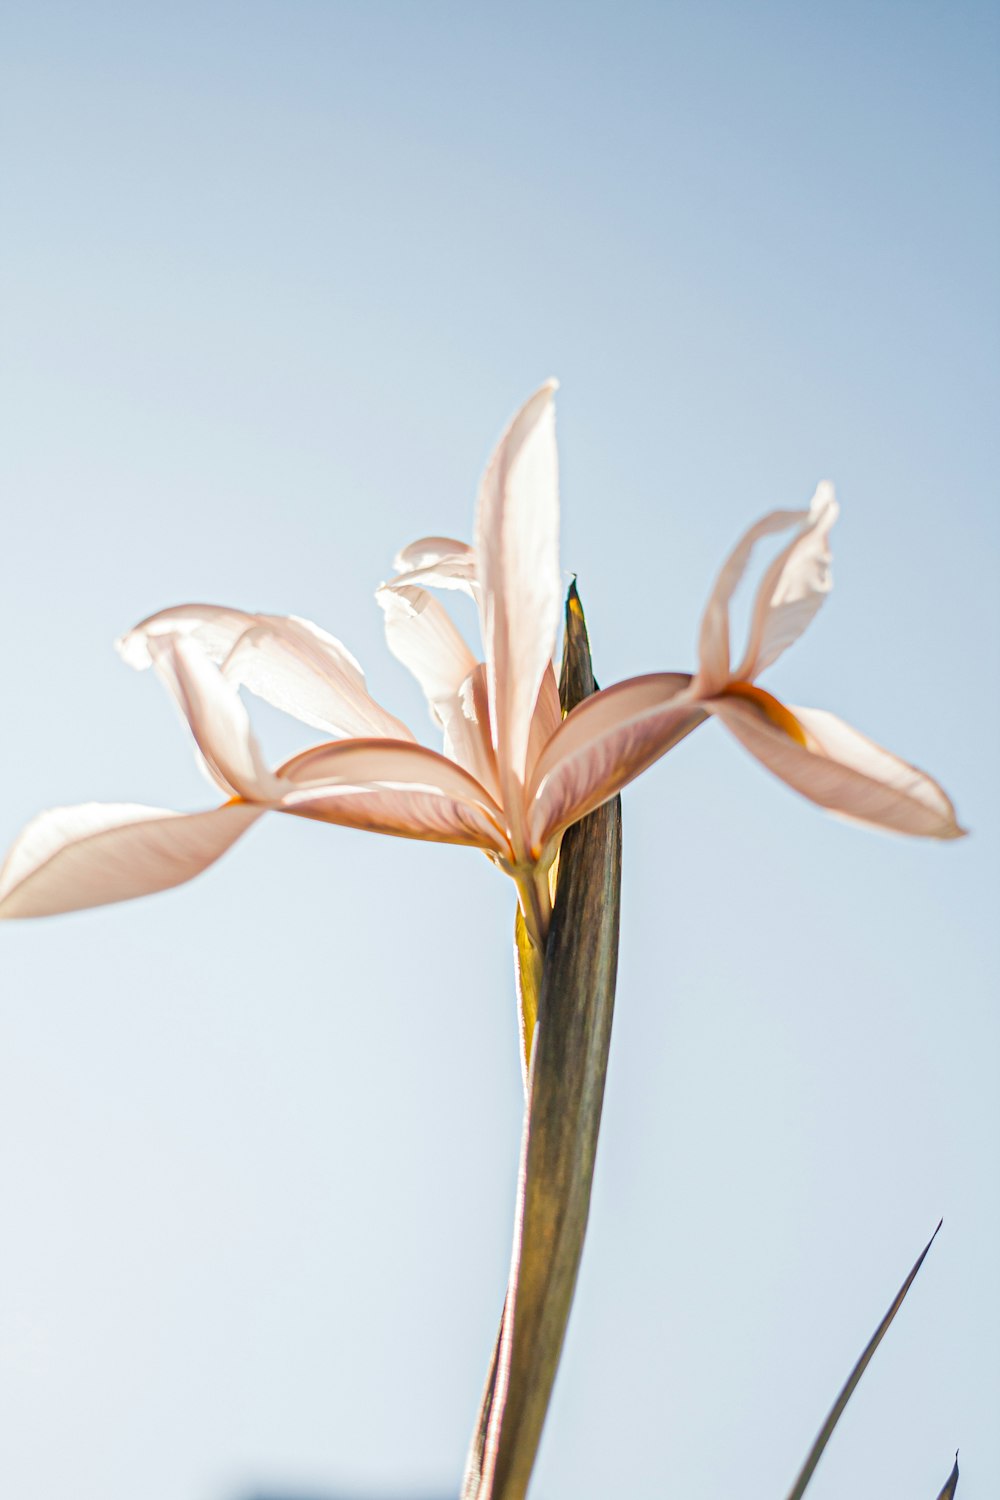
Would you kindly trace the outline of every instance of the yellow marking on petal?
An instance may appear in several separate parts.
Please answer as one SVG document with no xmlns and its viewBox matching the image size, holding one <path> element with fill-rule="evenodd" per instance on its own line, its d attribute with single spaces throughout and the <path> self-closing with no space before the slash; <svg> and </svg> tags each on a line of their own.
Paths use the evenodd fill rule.
<svg viewBox="0 0 1000 1500">
<path fill-rule="evenodd" d="M 805 729 L 792 712 L 778 700 L 761 688 L 746 682 L 732 682 L 723 689 L 722 696 L 731 696 L 744 699 L 754 704 L 767 719 L 795 742 L 805 748 L 809 748 L 809 738 Z"/>
</svg>

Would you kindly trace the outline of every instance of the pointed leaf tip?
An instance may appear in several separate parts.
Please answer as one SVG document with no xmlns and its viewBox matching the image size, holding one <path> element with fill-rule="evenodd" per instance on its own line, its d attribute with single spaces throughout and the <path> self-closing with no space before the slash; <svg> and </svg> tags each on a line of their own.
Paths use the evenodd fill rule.
<svg viewBox="0 0 1000 1500">
<path fill-rule="evenodd" d="M 954 1466 L 944 1486 L 938 1495 L 937 1500 L 954 1500 L 957 1490 L 959 1474 L 958 1457 L 958 1450 L 956 1450 Z"/>
<path fill-rule="evenodd" d="M 839 1394 L 822 1427 L 788 1496 L 788 1500 L 801 1500 L 826 1447 L 848 1403 L 881 1341 L 901 1306 L 943 1224 L 942 1218 L 902 1285 L 893 1302 L 863 1352 Z M 948 1500 L 947 1486 L 937 1500 Z"/>
</svg>

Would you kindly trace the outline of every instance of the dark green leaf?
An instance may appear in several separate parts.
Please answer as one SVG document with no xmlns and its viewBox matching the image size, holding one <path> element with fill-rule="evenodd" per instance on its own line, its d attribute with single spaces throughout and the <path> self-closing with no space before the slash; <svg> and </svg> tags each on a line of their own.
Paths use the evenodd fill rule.
<svg viewBox="0 0 1000 1500">
<path fill-rule="evenodd" d="M 617 797 L 568 830 L 562 842 L 555 907 L 545 954 L 526 1105 L 511 1274 L 501 1326 L 467 1464 L 462 1500 L 522 1500 L 528 1485 L 561 1352 L 584 1241 L 604 1091 L 617 971 L 621 867 L 621 813 Z M 583 610 L 574 585 L 568 594 L 561 694 L 564 711 L 595 689 Z"/>
<path fill-rule="evenodd" d="M 883 1319 L 859 1359 L 838 1396 L 789 1494 L 788 1500 L 801 1500 L 829 1440 L 865 1370 L 904 1300 L 941 1226 L 940 1221 L 931 1238 L 908 1275 Z M 957 1463 L 955 1477 L 957 1483 Z"/>
</svg>

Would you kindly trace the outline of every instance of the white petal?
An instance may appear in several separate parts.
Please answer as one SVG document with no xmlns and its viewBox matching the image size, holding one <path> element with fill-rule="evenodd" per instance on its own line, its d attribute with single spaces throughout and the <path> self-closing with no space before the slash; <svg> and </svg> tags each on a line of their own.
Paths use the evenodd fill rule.
<svg viewBox="0 0 1000 1500">
<path fill-rule="evenodd" d="M 804 796 L 827 809 L 863 823 L 906 834 L 948 839 L 962 836 L 953 805 L 941 787 L 925 773 L 891 754 L 833 715 L 819 710 L 795 708 L 788 710 L 805 732 L 806 744 L 799 743 L 750 701 L 724 696 L 706 705 L 765 767 Z"/>
<path fill-rule="evenodd" d="M 502 831 L 501 813 L 484 788 L 461 768 L 435 752 L 413 743 L 370 740 L 334 743 L 303 752 L 278 771 L 286 789 L 281 810 L 310 818 L 406 837 L 472 845 L 510 858 L 511 851 Z"/>
<path fill-rule="evenodd" d="M 44 812 L 27 826 L 13 846 L 0 874 L 0 918 L 38 917 L 121 901 L 177 886 L 195 876 L 221 856 L 260 815 L 261 809 L 241 803 L 230 803 L 210 811 L 190 815 L 135 805 L 88 804 Z"/>
<path fill-rule="evenodd" d="M 704 708 L 691 697 L 691 677 L 686 674 L 653 674 L 619 683 L 588 698 L 572 710 L 547 745 L 534 771 L 530 805 L 530 829 L 533 849 L 539 854 L 549 840 L 610 798 L 675 745 L 705 718 Z"/>
<path fill-rule="evenodd" d="M 748 565 L 754 546 L 764 537 L 806 520 L 810 512 L 802 511 L 777 510 L 766 515 L 747 531 L 733 549 L 716 578 L 701 621 L 699 644 L 698 692 L 703 696 L 710 696 L 722 690 L 731 677 L 729 604 Z"/>
<path fill-rule="evenodd" d="M 552 657 L 561 613 L 562 593 L 558 554 L 558 473 L 553 400 L 555 382 L 548 382 L 520 409 L 501 439 L 481 482 L 476 520 L 476 544 L 481 590 L 481 611 L 494 734 L 505 797 L 514 801 L 514 786 L 523 783 L 531 720 L 542 679 Z"/>
<path fill-rule="evenodd" d="M 734 676 L 739 679 L 752 680 L 779 657 L 803 632 L 819 609 L 831 588 L 829 534 L 839 512 L 832 485 L 824 482 L 819 485 L 812 501 L 808 518 L 802 530 L 768 568 L 756 596 L 746 653 Z"/>
<path fill-rule="evenodd" d="M 406 585 L 382 585 L 375 595 L 384 612 L 387 643 L 392 653 L 416 676 L 433 710 L 443 702 L 454 698 L 462 684 L 475 669 L 476 660 L 442 605 L 423 589 Z"/>
<path fill-rule="evenodd" d="M 150 641 L 150 651 L 157 671 L 170 690 L 189 725 L 205 764 L 222 789 L 256 802 L 267 802 L 280 793 L 277 782 L 265 763 L 237 689 L 190 639 L 163 635 Z"/>
<path fill-rule="evenodd" d="M 193 639 L 212 660 L 224 670 L 226 676 L 284 712 L 327 733 L 347 736 L 383 734 L 393 738 L 410 738 L 410 731 L 369 696 L 361 667 L 343 644 L 310 622 L 299 618 L 251 613 L 208 605 L 187 605 L 165 610 L 142 622 L 118 642 L 118 650 L 130 665 L 140 668 L 150 665 L 151 648 L 157 639 L 169 635 Z"/>
</svg>

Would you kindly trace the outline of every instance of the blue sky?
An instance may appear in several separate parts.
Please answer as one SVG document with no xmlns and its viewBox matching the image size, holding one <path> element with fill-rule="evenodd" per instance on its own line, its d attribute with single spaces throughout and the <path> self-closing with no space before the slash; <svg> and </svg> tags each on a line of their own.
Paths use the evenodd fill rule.
<svg viewBox="0 0 1000 1500">
<path fill-rule="evenodd" d="M 536 1496 L 783 1495 L 834 1393 L 941 1213 L 946 1227 L 813 1483 L 815 1499 L 936 1493 L 960 1444 L 965 1496 L 996 1489 L 998 1448 L 997 737 L 997 13 L 989 6 L 250 4 L 7 4 L 0 16 L 2 387 L 0 615 L 5 632 L 0 843 L 43 806 L 95 799 L 195 808 L 209 801 L 165 694 L 120 664 L 110 642 L 152 609 L 196 598 L 309 616 L 344 639 L 365 665 L 374 694 L 423 732 L 426 710 L 384 645 L 372 593 L 400 544 L 428 532 L 469 536 L 478 474 L 507 417 L 543 377 L 558 374 L 564 568 L 578 575 L 601 681 L 691 665 L 699 610 L 725 549 L 762 510 L 804 503 L 822 477 L 838 483 L 834 594 L 810 632 L 766 679 L 784 699 L 830 708 L 942 779 L 975 836 L 951 848 L 904 843 L 832 822 L 772 780 L 711 724 L 626 792 L 621 980 L 591 1234 L 536 1478 Z M 0 1478 L 13 1494 L 237 1500 L 263 1485 L 376 1495 L 454 1492 L 502 1300 L 521 1106 L 509 952 L 513 893 L 479 855 L 272 819 L 199 882 L 157 899 L 0 932 Z M 299 746 L 296 730 L 261 712 L 256 719 L 273 753 Z"/>
</svg>

